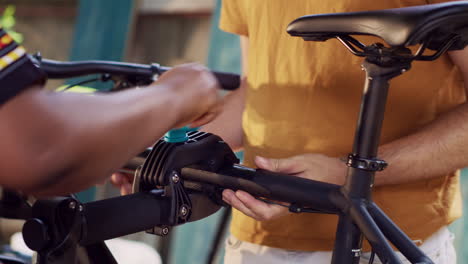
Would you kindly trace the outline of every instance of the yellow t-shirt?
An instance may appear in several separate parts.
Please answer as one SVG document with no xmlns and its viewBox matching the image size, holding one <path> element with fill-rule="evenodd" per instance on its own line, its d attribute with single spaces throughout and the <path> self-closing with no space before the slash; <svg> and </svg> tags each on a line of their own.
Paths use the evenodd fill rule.
<svg viewBox="0 0 468 264">
<path fill-rule="evenodd" d="M 245 135 L 245 163 L 249 166 L 254 166 L 252 158 L 256 155 L 275 158 L 283 158 L 305 153 L 321 153 L 329 156 L 342 157 L 351 151 L 364 81 L 364 74 L 359 67 L 363 59 L 350 54 L 336 39 L 325 42 L 306 42 L 299 38 L 290 37 L 286 32 L 287 25 L 297 17 L 310 14 L 372 10 L 427 4 L 424 0 L 269 0 L 224 0 L 220 25 L 223 30 L 249 37 L 249 48 L 246 106 L 243 116 L 243 128 Z M 446 55 L 434 62 L 414 62 L 411 70 L 391 82 L 381 140 L 383 144 L 407 135 L 433 120 L 440 114 L 464 102 L 465 94 L 461 75 Z M 423 240 L 461 215 L 461 200 L 458 176 L 454 173 L 427 180 L 423 180 L 405 184 L 376 187 L 373 193 L 374 200 L 412 239 Z M 294 214 L 272 221 L 258 222 L 234 210 L 231 231 L 239 239 L 250 242 L 284 249 L 314 251 L 332 249 L 337 225 L 337 216 L 316 214 Z"/>
</svg>

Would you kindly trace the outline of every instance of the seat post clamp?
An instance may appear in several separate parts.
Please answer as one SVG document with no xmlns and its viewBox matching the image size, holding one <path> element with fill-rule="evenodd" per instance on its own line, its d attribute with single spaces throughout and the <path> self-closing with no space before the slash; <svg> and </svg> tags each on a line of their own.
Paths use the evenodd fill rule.
<svg viewBox="0 0 468 264">
<path fill-rule="evenodd" d="M 385 169 L 388 165 L 384 160 L 376 159 L 368 159 L 359 157 L 353 154 L 350 154 L 346 163 L 348 167 L 352 167 L 354 168 L 361 169 L 369 171 L 381 171 Z"/>
</svg>

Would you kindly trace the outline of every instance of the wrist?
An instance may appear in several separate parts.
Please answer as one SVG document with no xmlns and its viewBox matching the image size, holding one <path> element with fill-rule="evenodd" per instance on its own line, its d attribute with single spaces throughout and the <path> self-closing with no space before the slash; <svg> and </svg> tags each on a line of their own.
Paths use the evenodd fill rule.
<svg viewBox="0 0 468 264">
<path fill-rule="evenodd" d="M 159 83 L 161 84 L 151 86 L 151 90 L 153 90 L 154 96 L 159 97 L 163 101 L 162 105 L 164 110 L 161 115 L 161 111 L 157 111 L 158 119 L 163 119 L 168 121 L 171 129 L 177 127 L 183 126 L 190 120 L 185 120 L 186 110 L 185 111 L 186 102 L 184 102 L 183 97 L 178 94 L 172 85 L 164 83 Z"/>
</svg>

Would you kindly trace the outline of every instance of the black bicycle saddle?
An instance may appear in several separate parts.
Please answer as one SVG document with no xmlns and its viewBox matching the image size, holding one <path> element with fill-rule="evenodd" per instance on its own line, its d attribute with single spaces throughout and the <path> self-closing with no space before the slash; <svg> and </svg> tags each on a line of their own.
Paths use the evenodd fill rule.
<svg viewBox="0 0 468 264">
<path fill-rule="evenodd" d="M 392 47 L 404 46 L 408 46 L 425 43 L 429 49 L 438 50 L 449 38 L 458 37 L 449 50 L 463 49 L 468 43 L 468 1 L 456 1 L 454 2 L 382 10 L 359 12 L 324 14 L 303 16 L 290 23 L 287 29 L 288 33 L 293 36 L 298 36 L 310 41 L 323 41 L 336 37 L 352 35 L 371 35 L 379 37 Z"/>
</svg>

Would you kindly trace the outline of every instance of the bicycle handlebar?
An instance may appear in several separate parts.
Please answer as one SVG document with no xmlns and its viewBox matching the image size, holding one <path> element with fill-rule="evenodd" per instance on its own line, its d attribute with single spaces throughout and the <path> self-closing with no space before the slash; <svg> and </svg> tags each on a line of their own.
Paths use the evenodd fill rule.
<svg viewBox="0 0 468 264">
<path fill-rule="evenodd" d="M 131 76 L 141 77 L 151 79 L 155 75 L 159 75 L 171 69 L 170 67 L 161 66 L 158 64 L 152 64 L 148 65 L 144 64 L 118 62 L 94 60 L 84 61 L 68 62 L 54 61 L 56 60 L 41 59 L 40 62 L 41 67 L 47 74 L 49 78 L 56 79 L 61 79 L 93 74 L 105 74 Z M 224 90 L 236 90 L 240 85 L 240 76 L 236 74 L 223 72 L 212 71 L 221 86 Z"/>
<path fill-rule="evenodd" d="M 324 213 L 339 213 L 342 196 L 340 192 L 340 186 L 331 184 L 264 170 L 260 169 L 254 169 L 236 165 L 224 168 L 217 173 L 191 168 L 181 168 L 181 177 L 186 180 L 206 183 L 221 187 L 222 189 L 243 190 L 255 196 L 280 201 L 313 208 Z"/>
<path fill-rule="evenodd" d="M 255 169 L 242 166 L 237 164 L 224 166 L 215 172 L 209 171 L 195 167 L 186 167 L 180 168 L 180 175 L 182 179 L 192 182 L 203 183 L 223 189 L 242 190 L 255 196 L 298 205 L 305 207 L 311 207 L 323 213 L 338 213 L 343 206 L 343 198 L 339 185 L 331 184 L 269 171 L 260 169 Z M 133 175 L 149 156 L 151 149 L 146 150 L 127 162 L 125 166 L 118 171 Z"/>
<path fill-rule="evenodd" d="M 151 148 L 147 149 L 126 162 L 120 172 L 136 175 L 137 190 L 144 191 L 163 186 L 169 186 L 172 179 L 170 175 L 176 173 L 183 179 L 193 183 L 201 183 L 214 188 L 215 193 L 213 197 L 217 197 L 219 189 L 243 190 L 255 196 L 315 209 L 327 213 L 337 213 L 343 206 L 343 196 L 341 192 L 341 186 L 259 169 L 250 168 L 239 165 L 237 159 L 229 146 L 218 136 L 209 133 L 199 132 L 190 132 L 186 134 L 188 138 L 185 143 L 177 142 L 168 142 L 161 139 Z M 192 188 L 190 183 L 187 188 L 197 191 L 197 188 Z"/>
<path fill-rule="evenodd" d="M 83 211 L 86 222 L 86 229 L 83 234 L 80 241 L 80 245 L 89 245 L 101 241 L 134 233 L 153 228 L 156 223 L 164 223 L 164 220 L 168 218 L 168 212 L 170 212 L 170 202 L 160 195 L 149 193 L 138 193 L 87 203 L 83 205 L 84 209 Z M 119 219 L 117 222 L 115 219 Z"/>
</svg>

